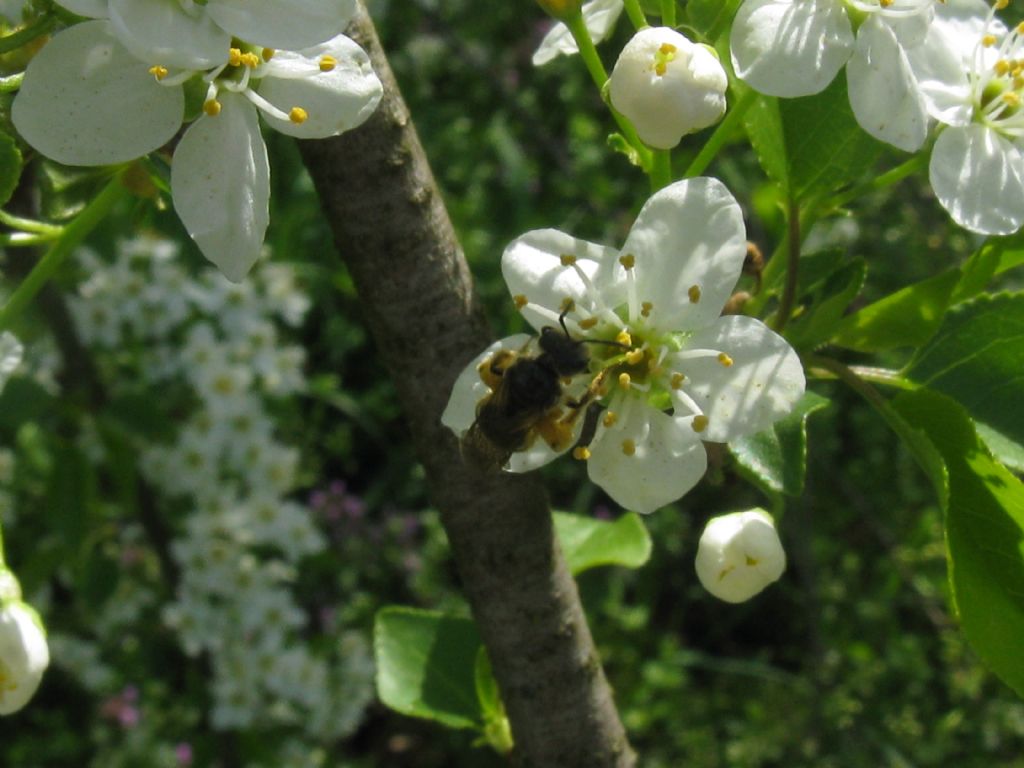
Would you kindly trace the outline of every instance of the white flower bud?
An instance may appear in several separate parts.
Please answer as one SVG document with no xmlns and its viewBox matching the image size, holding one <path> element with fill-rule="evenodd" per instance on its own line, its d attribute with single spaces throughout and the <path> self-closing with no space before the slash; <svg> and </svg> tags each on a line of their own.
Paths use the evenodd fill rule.
<svg viewBox="0 0 1024 768">
<path fill-rule="evenodd" d="M 699 541 L 696 563 L 697 574 L 703 586 L 713 595 L 725 601 L 736 603 L 746 601 L 780 578 L 786 566 L 785 555 L 771 516 L 760 508 L 718 516 L 709 521 Z"/>
<path fill-rule="evenodd" d="M 678 144 L 684 135 L 700 130 L 717 122 L 726 110 L 727 75 L 714 52 L 707 46 L 696 44 L 669 27 L 644 28 L 636 33 L 620 54 L 610 78 L 609 96 L 613 106 L 633 123 L 641 139 L 655 149 L 670 149 Z"/>
<path fill-rule="evenodd" d="M 0 715 L 8 715 L 23 708 L 34 694 L 49 663 L 49 652 L 44 630 L 37 614 L 32 608 L 19 600 L 7 600 L 0 603 Z"/>
</svg>

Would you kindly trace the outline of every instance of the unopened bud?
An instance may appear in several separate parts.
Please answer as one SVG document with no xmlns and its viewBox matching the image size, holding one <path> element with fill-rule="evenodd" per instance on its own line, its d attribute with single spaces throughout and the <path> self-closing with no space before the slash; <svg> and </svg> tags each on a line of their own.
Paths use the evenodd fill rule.
<svg viewBox="0 0 1024 768">
<path fill-rule="evenodd" d="M 0 715 L 10 714 L 23 708 L 34 694 L 49 663 L 49 652 L 44 629 L 38 615 L 31 607 L 19 600 L 0 601 Z"/>
<path fill-rule="evenodd" d="M 610 78 L 609 95 L 612 105 L 633 123 L 641 139 L 655 149 L 670 149 L 677 145 L 684 135 L 700 130 L 717 122 L 726 110 L 725 92 L 728 84 L 726 73 L 714 52 L 706 46 L 694 43 L 670 27 L 644 28 L 637 32 L 621 53 Z"/>
<path fill-rule="evenodd" d="M 582 0 L 537 0 L 538 4 L 550 15 L 556 19 L 564 21 L 581 12 Z"/>
<path fill-rule="evenodd" d="M 725 601 L 735 603 L 746 601 L 780 578 L 785 569 L 786 558 L 771 516 L 761 508 L 719 516 L 709 521 L 699 541 L 696 562 L 697 575 L 703 586 L 713 595 Z"/>
</svg>

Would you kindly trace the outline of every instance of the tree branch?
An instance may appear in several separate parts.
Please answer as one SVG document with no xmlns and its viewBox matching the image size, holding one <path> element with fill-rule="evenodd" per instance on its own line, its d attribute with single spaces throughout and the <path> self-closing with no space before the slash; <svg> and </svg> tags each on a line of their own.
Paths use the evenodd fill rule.
<svg viewBox="0 0 1024 768">
<path fill-rule="evenodd" d="M 412 123 L 365 8 L 361 7 L 348 32 L 369 54 L 386 90 L 379 112 L 361 128 L 334 139 L 300 142 L 300 148 L 333 230 L 336 246 L 347 262 L 361 298 L 368 327 L 393 378 L 444 525 L 467 597 L 491 660 L 513 730 L 516 765 L 535 768 L 628 768 L 634 761 L 585 620 L 577 589 L 555 539 L 543 487 L 533 476 L 481 473 L 463 464 L 456 439 L 439 421 L 457 373 L 491 341 L 464 259 Z"/>
</svg>

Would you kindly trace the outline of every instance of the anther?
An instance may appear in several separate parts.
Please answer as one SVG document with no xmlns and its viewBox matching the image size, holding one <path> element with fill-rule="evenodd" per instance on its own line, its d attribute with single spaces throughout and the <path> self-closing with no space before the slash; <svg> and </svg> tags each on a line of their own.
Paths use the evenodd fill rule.
<svg viewBox="0 0 1024 768">
<path fill-rule="evenodd" d="M 240 49 L 231 47 L 229 50 L 229 55 L 228 64 L 235 67 L 240 66 L 242 59 L 242 53 Z"/>
<path fill-rule="evenodd" d="M 685 375 L 679 372 L 674 372 L 670 379 L 670 385 L 672 389 L 677 390 L 681 388 L 685 380 Z"/>
<path fill-rule="evenodd" d="M 733 365 L 733 361 L 731 357 L 722 351 L 717 357 L 719 363 L 724 367 L 730 367 Z"/>
<path fill-rule="evenodd" d="M 323 55 L 319 61 L 319 69 L 323 72 L 331 72 L 337 65 L 337 61 L 332 55 Z"/>
<path fill-rule="evenodd" d="M 562 299 L 560 306 L 561 312 L 563 314 L 573 311 L 575 308 L 575 304 L 574 300 L 570 297 L 566 297 Z"/>
<path fill-rule="evenodd" d="M 994 45 L 997 41 L 997 37 L 993 34 L 987 34 L 982 37 L 981 42 L 984 47 L 990 47 Z"/>
<path fill-rule="evenodd" d="M 577 260 L 575 256 L 571 254 L 562 254 L 560 257 L 560 261 L 563 266 L 570 266 L 575 265 Z"/>
<path fill-rule="evenodd" d="M 883 8 L 887 8 L 893 4 L 894 0 L 879 0 L 879 5 Z"/>
<path fill-rule="evenodd" d="M 581 329 L 586 330 L 590 329 L 594 327 L 598 324 L 599 320 L 596 316 L 594 316 L 581 320 L 578 323 Z"/>
<path fill-rule="evenodd" d="M 276 53 L 275 49 L 267 47 L 264 47 L 261 52 L 261 56 L 264 61 L 269 61 Z"/>
<path fill-rule="evenodd" d="M 515 305 L 517 309 L 521 309 L 525 307 L 529 302 L 526 296 L 521 294 L 517 294 L 512 297 Z"/>
<path fill-rule="evenodd" d="M 289 120 L 295 124 L 303 124 L 308 118 L 308 114 L 302 107 L 293 107 L 289 113 Z"/>
<path fill-rule="evenodd" d="M 619 385 L 621 389 L 627 390 L 631 387 L 631 378 L 628 372 L 624 372 L 619 375 L 618 380 Z"/>
<path fill-rule="evenodd" d="M 212 117 L 218 115 L 221 111 L 221 104 L 215 99 L 210 99 L 203 103 L 203 110 L 205 114 Z"/>
<path fill-rule="evenodd" d="M 641 349 L 635 349 L 626 354 L 626 361 L 631 365 L 637 365 L 643 360 L 645 352 Z"/>
<path fill-rule="evenodd" d="M 700 433 L 706 429 L 708 424 L 708 417 L 702 414 L 694 417 L 692 423 L 692 427 L 695 432 Z"/>
<path fill-rule="evenodd" d="M 635 254 L 625 254 L 621 256 L 620 255 L 619 260 L 620 264 L 627 270 L 633 269 L 635 265 Z"/>
<path fill-rule="evenodd" d="M 636 445 L 634 440 L 630 439 L 625 439 L 622 443 L 621 447 L 623 453 L 627 456 L 633 456 L 636 451 Z"/>
<path fill-rule="evenodd" d="M 618 415 L 614 412 L 610 410 L 606 410 L 603 416 L 602 421 L 603 425 L 607 428 L 611 428 L 618 420 Z"/>
<path fill-rule="evenodd" d="M 1009 0 L 996 0 L 994 5 L 997 10 L 1002 10 L 1009 6 Z"/>
<path fill-rule="evenodd" d="M 649 301 L 644 301 L 641 305 L 641 316 L 648 317 L 653 309 L 653 303 Z"/>
<path fill-rule="evenodd" d="M 693 285 L 688 289 L 687 294 L 689 299 L 691 303 L 697 303 L 700 301 L 702 293 L 701 288 L 697 285 Z"/>
<path fill-rule="evenodd" d="M 588 460 L 591 456 L 591 452 L 588 447 L 584 446 L 578 446 L 573 450 L 572 454 L 575 459 L 583 461 Z"/>
<path fill-rule="evenodd" d="M 995 72 L 1000 76 L 1004 76 L 1008 74 L 1011 70 L 1011 63 L 1004 59 L 999 59 L 994 66 Z"/>
<path fill-rule="evenodd" d="M 242 64 L 249 68 L 254 68 L 260 65 L 260 59 L 256 54 L 249 52 L 240 55 L 240 60 Z"/>
<path fill-rule="evenodd" d="M 630 333 L 626 329 L 622 329 L 617 335 L 615 340 L 619 344 L 625 347 L 632 347 L 632 339 Z"/>
<path fill-rule="evenodd" d="M 164 79 L 168 74 L 168 69 L 160 65 L 155 65 L 149 68 L 149 73 L 153 75 L 157 81 Z"/>
</svg>

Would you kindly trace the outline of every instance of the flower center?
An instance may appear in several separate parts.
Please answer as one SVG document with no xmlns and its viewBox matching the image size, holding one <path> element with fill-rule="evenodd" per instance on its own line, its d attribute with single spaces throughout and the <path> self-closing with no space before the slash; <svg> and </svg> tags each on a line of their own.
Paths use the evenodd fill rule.
<svg viewBox="0 0 1024 768">
<path fill-rule="evenodd" d="M 1018 139 L 1024 135 L 1024 112 L 1020 109 L 1024 95 L 1024 21 L 1009 30 L 1002 37 L 990 31 L 983 34 L 975 48 L 971 64 L 970 80 L 976 120 L 988 126 L 1011 139 Z M 1004 0 L 998 0 L 990 11 L 986 28 L 991 30 L 995 11 L 1007 5 Z"/>
<path fill-rule="evenodd" d="M 676 59 L 677 51 L 676 46 L 670 43 L 663 43 L 655 53 L 652 68 L 658 76 L 665 76 L 668 64 L 672 61 Z"/>
</svg>

